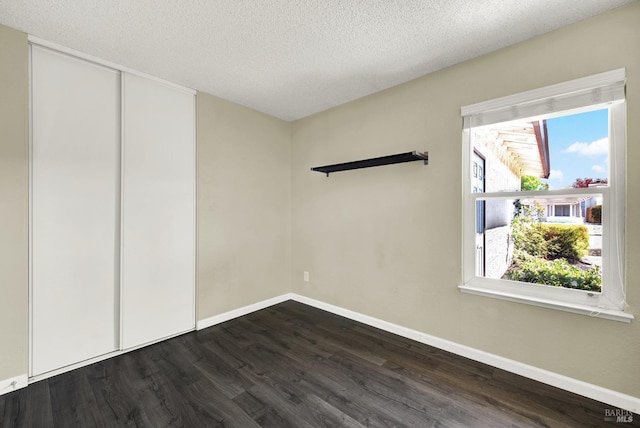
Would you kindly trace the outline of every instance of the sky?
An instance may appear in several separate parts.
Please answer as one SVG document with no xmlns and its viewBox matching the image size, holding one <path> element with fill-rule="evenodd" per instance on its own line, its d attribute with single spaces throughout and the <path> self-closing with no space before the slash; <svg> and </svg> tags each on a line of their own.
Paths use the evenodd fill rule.
<svg viewBox="0 0 640 428">
<path fill-rule="evenodd" d="M 551 173 L 548 180 L 542 180 L 548 182 L 550 190 L 571 187 L 577 178 L 608 178 L 608 109 L 594 111 L 556 118 L 546 120 L 547 124 L 549 143 Z"/>
</svg>

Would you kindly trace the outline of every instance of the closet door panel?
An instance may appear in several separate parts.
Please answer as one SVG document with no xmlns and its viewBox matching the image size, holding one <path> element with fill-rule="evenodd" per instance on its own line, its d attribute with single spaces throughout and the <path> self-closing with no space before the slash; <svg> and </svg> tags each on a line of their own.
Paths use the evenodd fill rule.
<svg viewBox="0 0 640 428">
<path fill-rule="evenodd" d="M 192 329 L 195 325 L 194 295 L 195 283 L 195 169 L 194 95 L 159 82 L 126 73 L 124 79 L 123 235 L 122 260 L 122 346 L 126 349 Z"/>
<path fill-rule="evenodd" d="M 31 281 L 32 375 L 36 375 L 113 351 L 117 348 L 117 302 L 119 243 L 120 78 L 119 72 L 43 48 L 32 46 L 32 150 Z"/>
</svg>

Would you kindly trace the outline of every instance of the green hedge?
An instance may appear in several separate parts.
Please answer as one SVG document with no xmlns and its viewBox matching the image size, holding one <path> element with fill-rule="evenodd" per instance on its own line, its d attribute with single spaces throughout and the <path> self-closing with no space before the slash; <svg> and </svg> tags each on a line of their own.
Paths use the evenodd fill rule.
<svg viewBox="0 0 640 428">
<path fill-rule="evenodd" d="M 512 224 L 512 231 L 516 253 L 516 257 L 523 255 L 535 256 L 550 260 L 563 258 L 569 260 L 578 260 L 588 255 L 589 236 L 587 227 L 583 225 L 552 224 L 533 222 L 525 220 L 515 219 Z"/>
<path fill-rule="evenodd" d="M 517 267 L 508 271 L 505 277 L 511 280 L 560 287 L 600 292 L 602 279 L 599 266 L 594 266 L 587 270 L 583 270 L 576 266 L 568 263 L 565 259 L 547 260 L 535 257 L 528 257 L 519 260 L 516 265 Z"/>
<path fill-rule="evenodd" d="M 512 237 L 514 241 L 514 247 L 515 251 L 514 255 L 517 259 L 521 255 L 526 255 L 542 257 L 546 257 L 547 253 L 547 243 L 544 237 L 542 224 L 536 221 L 532 221 L 529 217 L 522 216 L 515 218 L 512 222 Z"/>
<path fill-rule="evenodd" d="M 601 292 L 602 275 L 599 266 L 590 267 L 578 261 L 588 254 L 589 235 L 587 227 L 583 225 L 557 224 L 549 224 L 539 222 L 535 212 L 526 212 L 522 215 L 518 216 L 512 221 L 512 234 L 514 241 L 514 253 L 513 264 L 502 278 L 523 282 L 598 292 Z"/>
<path fill-rule="evenodd" d="M 588 255 L 589 236 L 587 227 L 583 225 L 569 225 L 547 224 L 541 224 L 542 228 L 542 234 L 546 242 L 547 250 L 546 259 L 558 259 L 563 258 L 571 260 L 578 260 Z"/>
</svg>

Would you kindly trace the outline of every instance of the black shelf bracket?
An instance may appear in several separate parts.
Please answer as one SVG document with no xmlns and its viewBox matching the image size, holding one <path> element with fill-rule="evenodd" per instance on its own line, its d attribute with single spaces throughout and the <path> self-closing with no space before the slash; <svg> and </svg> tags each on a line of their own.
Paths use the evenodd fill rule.
<svg viewBox="0 0 640 428">
<path fill-rule="evenodd" d="M 312 169 L 310 170 L 325 173 L 328 178 L 330 173 L 349 170 L 395 164 L 422 160 L 426 166 L 428 163 L 428 152 L 422 152 L 414 151 L 405 153 L 398 154 L 369 159 L 330 165 L 310 168 Z"/>
</svg>

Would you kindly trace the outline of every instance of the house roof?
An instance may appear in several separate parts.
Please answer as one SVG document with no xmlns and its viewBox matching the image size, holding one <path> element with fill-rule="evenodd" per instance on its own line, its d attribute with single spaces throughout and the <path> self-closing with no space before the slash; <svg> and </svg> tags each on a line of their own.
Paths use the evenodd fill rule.
<svg viewBox="0 0 640 428">
<path fill-rule="evenodd" d="M 496 135 L 496 144 L 501 145 L 512 160 L 508 163 L 513 171 L 519 176 L 528 175 L 543 178 L 548 178 L 550 173 L 550 164 L 547 127 L 545 119 L 540 121 L 524 122 L 512 122 L 506 125 L 498 126 L 493 129 Z"/>
<path fill-rule="evenodd" d="M 546 120 L 529 121 L 519 120 L 474 128 L 474 144 L 480 144 L 493 153 L 501 163 L 505 166 L 518 178 L 526 175 L 542 178 L 548 178 L 550 173 L 550 161 Z"/>
<path fill-rule="evenodd" d="M 0 23 L 79 51 L 241 104 L 286 120 L 294 120 L 413 79 L 429 73 L 605 12 L 634 0 L 565 0 L 561 1 L 519 0 L 496 0 L 480 2 L 469 0 L 382 0 L 360 1 L 330 0 L 275 0 L 253 1 L 223 0 L 116 0 L 112 1 L 92 0 L 2 0 L 0 4 Z"/>
</svg>

